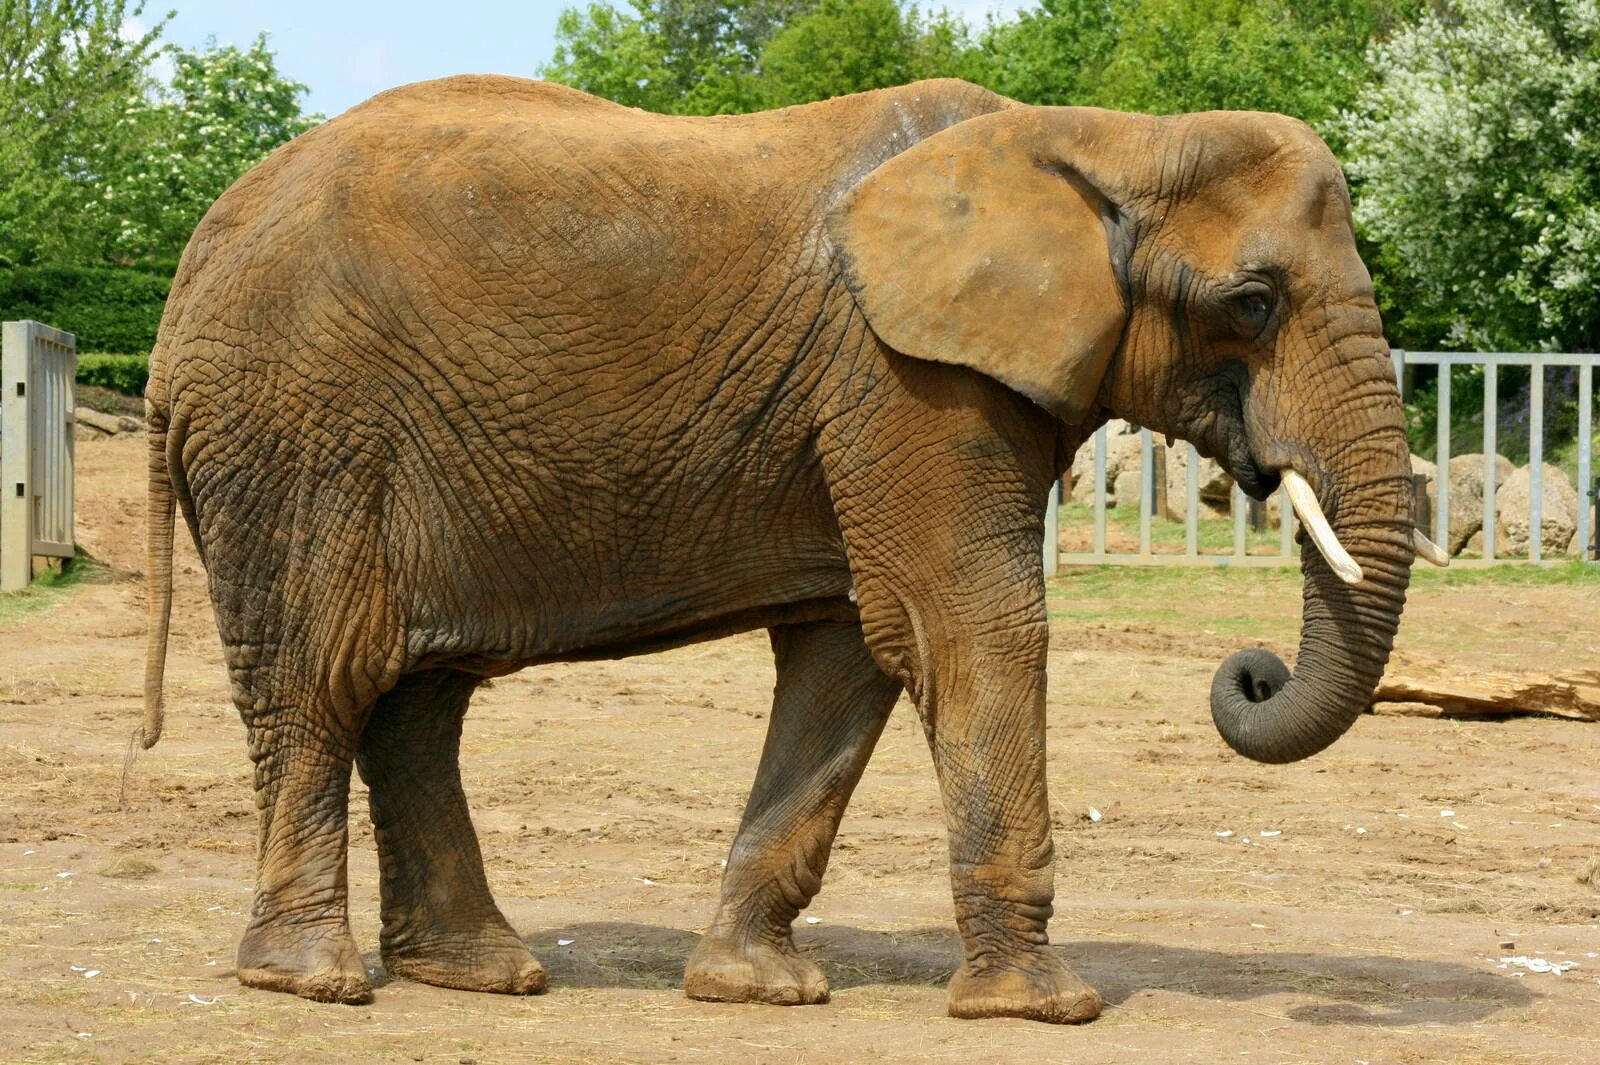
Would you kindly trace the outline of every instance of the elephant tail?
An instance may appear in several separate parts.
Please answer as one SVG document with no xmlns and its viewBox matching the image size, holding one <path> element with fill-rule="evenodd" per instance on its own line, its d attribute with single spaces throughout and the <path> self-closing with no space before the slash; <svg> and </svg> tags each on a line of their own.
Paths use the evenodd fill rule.
<svg viewBox="0 0 1600 1065">
<path fill-rule="evenodd" d="M 163 686 L 172 598 L 172 565 L 175 499 L 166 453 L 167 435 L 164 418 L 151 417 L 150 427 L 147 510 L 146 575 L 148 611 L 143 720 L 140 740 L 145 750 L 153 747 L 161 736 L 164 720 Z"/>
</svg>

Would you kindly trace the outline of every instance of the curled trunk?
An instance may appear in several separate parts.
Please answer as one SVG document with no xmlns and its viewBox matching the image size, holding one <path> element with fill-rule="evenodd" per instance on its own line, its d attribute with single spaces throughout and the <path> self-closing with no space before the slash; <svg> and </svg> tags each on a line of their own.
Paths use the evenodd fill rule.
<svg viewBox="0 0 1600 1065">
<path fill-rule="evenodd" d="M 1364 490 L 1345 499 L 1341 515 L 1332 522 L 1339 539 L 1362 569 L 1363 579 L 1355 586 L 1342 582 L 1312 545 L 1303 543 L 1304 605 L 1300 649 L 1292 675 L 1279 658 L 1264 650 L 1246 650 L 1230 656 L 1215 674 L 1211 694 L 1212 715 L 1221 737 L 1238 753 L 1262 763 L 1284 763 L 1312 756 L 1341 736 L 1368 709 L 1393 645 L 1413 559 L 1412 516 L 1408 498 L 1393 486 L 1407 475 L 1386 470 L 1384 476 L 1368 481 Z M 1396 441 L 1400 464 L 1405 462 L 1404 441 Z"/>
</svg>

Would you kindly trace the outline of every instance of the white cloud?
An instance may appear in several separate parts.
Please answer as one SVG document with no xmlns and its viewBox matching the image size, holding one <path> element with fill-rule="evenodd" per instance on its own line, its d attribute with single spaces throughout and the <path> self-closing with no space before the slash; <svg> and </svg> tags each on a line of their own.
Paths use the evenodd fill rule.
<svg viewBox="0 0 1600 1065">
<path fill-rule="evenodd" d="M 170 56 L 163 52 L 155 57 L 149 67 L 149 74 L 163 85 L 170 85 L 174 74 L 174 66 Z M 150 26 L 142 18 L 132 17 L 124 20 L 119 30 L 119 36 L 125 41 L 134 41 L 140 39 L 149 32 Z"/>
</svg>

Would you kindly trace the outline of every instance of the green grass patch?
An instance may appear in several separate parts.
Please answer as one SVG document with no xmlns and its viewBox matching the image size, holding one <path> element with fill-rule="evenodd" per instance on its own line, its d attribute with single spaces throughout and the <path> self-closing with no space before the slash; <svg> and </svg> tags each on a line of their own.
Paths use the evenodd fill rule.
<svg viewBox="0 0 1600 1065">
<path fill-rule="evenodd" d="M 108 567 L 84 554 L 80 547 L 77 557 L 67 566 L 52 565 L 42 573 L 36 576 L 28 587 L 16 592 L 0 595 L 0 624 L 6 624 L 43 610 L 58 602 L 75 587 L 84 584 L 101 582 L 108 579 L 110 571 Z"/>
<path fill-rule="evenodd" d="M 1261 595 L 1264 602 L 1279 594 L 1292 596 L 1297 611 L 1302 580 L 1298 567 L 1254 568 L 1219 566 L 1065 566 L 1046 585 L 1051 616 L 1084 620 L 1155 619 L 1183 616 L 1182 606 L 1190 602 L 1216 604 Z M 1575 586 L 1600 588 L 1600 564 L 1576 559 L 1543 565 L 1513 562 L 1482 568 L 1451 567 L 1443 570 L 1420 562 L 1411 570 L 1414 588 L 1482 586 Z M 1220 632 L 1230 620 L 1247 623 L 1245 615 L 1209 618 L 1206 626 Z M 1117 608 L 1082 601 L 1103 599 L 1117 601 Z"/>
<path fill-rule="evenodd" d="M 1301 578 L 1297 567 L 1269 568 L 1214 566 L 1132 566 L 1065 566 L 1047 583 L 1048 598 L 1148 597 L 1157 602 L 1171 601 L 1171 597 L 1182 597 L 1235 594 L 1241 590 L 1266 591 L 1280 588 L 1299 589 Z"/>
<path fill-rule="evenodd" d="M 1424 564 L 1413 566 L 1412 581 L 1416 587 L 1440 586 L 1451 587 L 1480 585 L 1501 586 L 1555 586 L 1564 585 L 1600 587 L 1600 563 L 1573 559 L 1551 564 L 1538 564 L 1511 562 L 1480 568 L 1465 568 L 1453 567 L 1441 569 Z"/>
</svg>

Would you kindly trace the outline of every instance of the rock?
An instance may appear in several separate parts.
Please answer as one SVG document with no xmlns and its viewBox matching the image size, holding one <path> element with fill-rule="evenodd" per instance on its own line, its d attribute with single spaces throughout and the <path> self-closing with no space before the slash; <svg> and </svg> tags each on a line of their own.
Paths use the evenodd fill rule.
<svg viewBox="0 0 1600 1065">
<path fill-rule="evenodd" d="M 1114 485 L 1113 505 L 1120 507 L 1129 507 L 1135 509 L 1139 506 L 1142 474 L 1138 467 L 1122 470 L 1117 476 Z"/>
<path fill-rule="evenodd" d="M 1232 481 L 1216 461 L 1200 457 L 1198 469 L 1199 504 L 1197 514 L 1203 519 L 1228 516 Z M 1179 443 L 1168 451 L 1166 467 L 1167 487 L 1167 518 L 1176 521 L 1185 521 L 1187 482 L 1187 468 L 1189 449 L 1186 444 Z"/>
<path fill-rule="evenodd" d="M 1542 467 L 1541 526 L 1542 555 L 1556 556 L 1569 544 L 1575 532 L 1578 502 L 1577 495 L 1563 470 L 1547 463 Z M 1505 555 L 1509 557 L 1526 557 L 1530 549 L 1532 472 L 1530 466 L 1515 470 L 1497 492 L 1497 532 L 1504 530 L 1506 544 Z"/>
<path fill-rule="evenodd" d="M 1471 535 L 1463 546 L 1463 550 L 1479 557 L 1484 556 L 1484 540 L 1480 514 L 1479 528 Z M 1495 553 L 1497 558 L 1504 558 L 1508 556 L 1509 550 L 1509 542 L 1505 533 L 1504 527 L 1497 523 Z"/>
<path fill-rule="evenodd" d="M 1448 465 L 1449 489 L 1449 542 L 1445 545 L 1452 555 L 1458 554 L 1465 548 L 1473 547 L 1472 538 L 1482 528 L 1484 457 L 1483 453 L 1470 453 L 1452 457 Z M 1503 456 L 1495 455 L 1496 484 L 1497 490 L 1513 472 L 1515 466 Z M 1481 536 L 1476 545 L 1481 551 Z"/>
<path fill-rule="evenodd" d="M 1108 431 L 1106 467 L 1106 487 L 1109 495 L 1114 492 L 1117 477 L 1125 470 L 1138 470 L 1140 459 L 1139 437 L 1136 431 L 1132 434 Z M 1076 453 L 1071 467 L 1072 483 L 1071 500 L 1090 505 L 1093 500 L 1093 441 L 1091 437 Z M 1118 425 L 1127 423 L 1110 423 L 1113 430 Z M 1113 503 L 1108 497 L 1108 505 Z"/>
<path fill-rule="evenodd" d="M 1410 460 L 1413 476 L 1420 475 L 1425 478 L 1424 488 L 1417 502 L 1420 509 L 1415 518 L 1419 527 L 1431 528 L 1437 498 L 1435 486 L 1437 478 L 1437 468 L 1435 463 L 1411 453 Z"/>
</svg>

